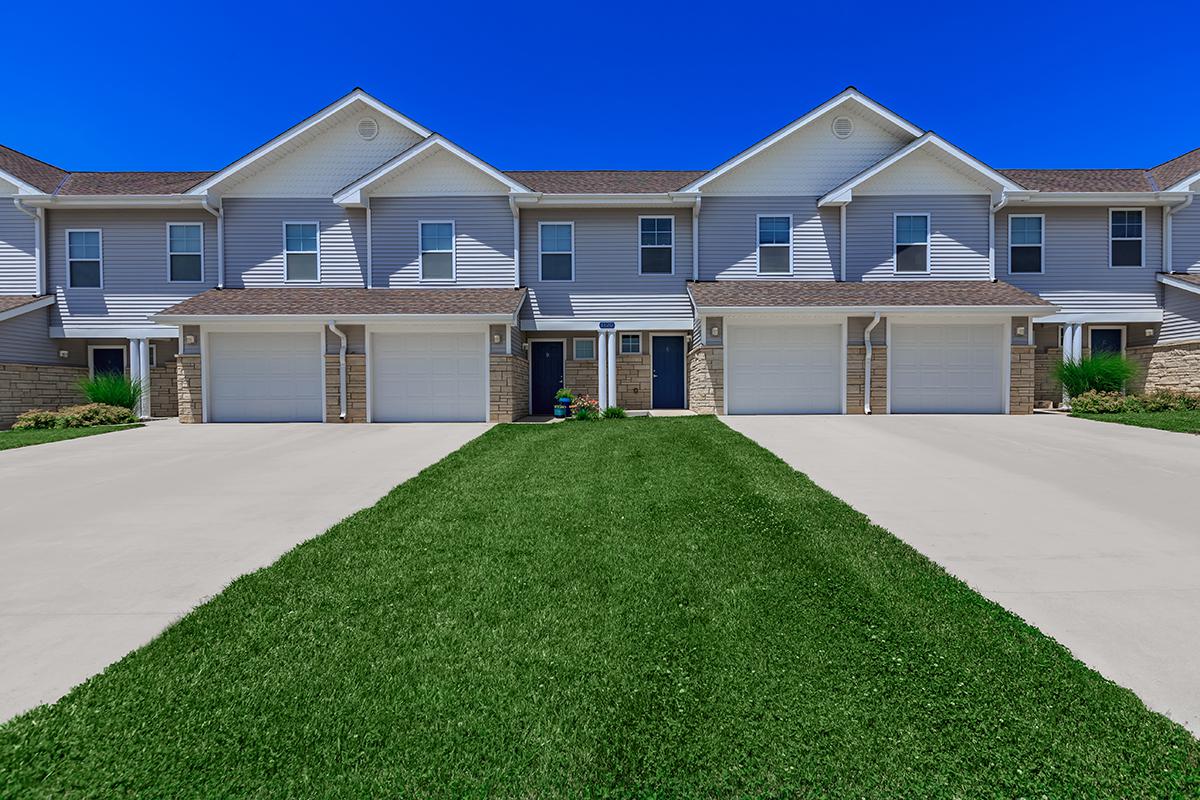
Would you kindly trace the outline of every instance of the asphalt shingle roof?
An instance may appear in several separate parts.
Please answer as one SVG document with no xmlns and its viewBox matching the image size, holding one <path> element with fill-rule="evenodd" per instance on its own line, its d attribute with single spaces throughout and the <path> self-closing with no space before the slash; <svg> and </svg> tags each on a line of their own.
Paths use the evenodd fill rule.
<svg viewBox="0 0 1200 800">
<path fill-rule="evenodd" d="M 0 145 L 0 170 L 8 173 L 44 192 L 52 193 L 69 173 L 59 168 L 33 158 L 10 148 Z"/>
<path fill-rule="evenodd" d="M 1140 169 L 1003 169 L 997 171 L 1028 189 L 1049 192 L 1141 192 L 1158 191 L 1151 182 L 1147 171 Z"/>
<path fill-rule="evenodd" d="M 1047 301 L 1004 282 L 928 280 L 850 282 L 785 280 L 733 280 L 709 282 L 689 282 L 688 289 L 696 305 L 702 307 L 835 307 L 858 306 L 865 307 L 949 306 L 1052 306 Z"/>
<path fill-rule="evenodd" d="M 11 310 L 33 302 L 43 298 L 39 296 L 27 295 L 8 295 L 6 296 L 0 296 L 0 312 L 10 311 Z"/>
<path fill-rule="evenodd" d="M 516 314 L 525 298 L 525 289 L 452 289 L 448 288 L 405 289 L 318 288 L 280 287 L 245 289 L 212 289 L 164 310 L 163 315 L 187 316 L 260 315 L 400 315 L 432 314 Z"/>
<path fill-rule="evenodd" d="M 57 194 L 74 196 L 83 195 L 158 195 L 181 194 L 212 175 L 212 172 L 76 172 L 70 174 Z"/>
<path fill-rule="evenodd" d="M 505 171 L 507 175 L 537 192 L 567 194 L 624 193 L 663 193 L 678 190 L 706 173 L 706 171 L 646 171 L 590 170 L 586 171 Z"/>
</svg>

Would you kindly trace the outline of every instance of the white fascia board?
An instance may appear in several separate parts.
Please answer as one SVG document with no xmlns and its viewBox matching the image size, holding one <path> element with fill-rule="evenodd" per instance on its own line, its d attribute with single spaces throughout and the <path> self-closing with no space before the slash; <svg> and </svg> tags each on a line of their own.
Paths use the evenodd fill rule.
<svg viewBox="0 0 1200 800">
<path fill-rule="evenodd" d="M 60 196 L 43 196 L 25 201 L 31 206 L 61 208 L 84 208 L 159 207 L 203 207 L 205 198 L 201 196 L 185 195 L 92 195 Z"/>
<path fill-rule="evenodd" d="M 1200 171 L 1191 175 L 1171 186 L 1167 187 L 1166 192 L 1182 192 L 1187 190 L 1187 187 L 1200 180 Z"/>
<path fill-rule="evenodd" d="M 696 205 L 699 195 L 695 193 L 672 193 L 622 193 L 600 194 L 563 194 L 525 193 L 514 196 L 517 203 L 523 206 L 560 207 L 668 207 L 689 208 Z"/>
<path fill-rule="evenodd" d="M 1072 312 L 1058 313 L 1039 319 L 1038 322 L 1052 323 L 1162 323 L 1163 313 L 1161 309 L 1140 309 L 1138 310 L 1076 313 Z"/>
<path fill-rule="evenodd" d="M 455 156 L 503 184 L 513 193 L 528 193 L 529 189 L 480 159 L 438 134 L 434 134 L 428 138 L 404 151 L 336 193 L 333 198 L 334 202 L 340 205 L 364 205 L 362 194 L 369 191 L 370 187 L 387 178 L 390 174 L 421 154 L 435 147 L 439 148 Z"/>
<path fill-rule="evenodd" d="M 708 315 L 740 315 L 801 313 L 807 315 L 870 315 L 877 311 L 883 314 L 957 315 L 961 316 L 998 315 L 1039 317 L 1053 314 L 1059 311 L 1058 307 L 1041 305 L 1021 306 L 932 306 L 906 305 L 897 306 L 879 305 L 825 306 L 706 306 L 696 305 L 696 313 Z"/>
<path fill-rule="evenodd" d="M 1008 204 L 1053 205 L 1123 205 L 1168 206 L 1184 202 L 1189 194 L 1185 192 L 1048 192 L 1020 190 L 1004 192 Z"/>
<path fill-rule="evenodd" d="M 253 327 L 286 323 L 310 323 L 325 324 L 331 321 L 347 324 L 377 324 L 391 322 L 473 322 L 493 324 L 515 324 L 516 314 L 481 314 L 287 314 L 265 315 L 236 314 L 232 315 L 190 315 L 158 314 L 149 316 L 152 321 L 171 326 L 192 325 L 235 324 Z"/>
<path fill-rule="evenodd" d="M 45 195 L 46 193 L 6 171 L 0 169 L 0 179 L 12 184 L 17 187 L 17 191 L 18 196 L 27 195 Z"/>
<path fill-rule="evenodd" d="M 521 320 L 519 326 L 522 331 L 597 331 L 601 321 L 612 321 L 617 331 L 686 331 L 691 329 L 693 320 L 689 317 L 663 319 L 659 318 L 615 319 L 599 318 L 578 319 L 574 318 L 559 318 L 525 319 Z"/>
<path fill-rule="evenodd" d="M 51 338 L 172 338 L 179 334 L 174 324 L 168 325 L 145 326 L 139 327 L 93 327 L 68 325 L 64 326 L 51 326 L 48 333 Z"/>
<path fill-rule="evenodd" d="M 347 95 L 302 121 L 226 167 L 196 186 L 189 190 L 188 194 L 205 194 L 214 186 L 316 126 L 356 102 L 362 102 L 372 109 L 412 131 L 423 138 L 433 135 L 431 131 L 372 97 L 360 89 L 355 89 Z"/>
<path fill-rule="evenodd" d="M 822 197 L 817 203 L 818 207 L 848 203 L 852 198 L 851 190 L 896 164 L 913 153 L 927 146 L 936 148 L 985 178 L 1005 191 L 1018 191 L 1022 189 L 1019 185 L 945 140 L 933 132 L 928 132 L 909 144 L 848 180 Z"/>
<path fill-rule="evenodd" d="M 1158 282 L 1171 287 L 1195 293 L 1200 295 L 1200 285 L 1174 278 L 1169 274 L 1161 273 L 1157 275 Z"/>
<path fill-rule="evenodd" d="M 856 102 L 885 119 L 892 124 L 914 137 L 921 137 L 925 132 L 872 100 L 853 88 L 846 90 L 822 104 L 796 120 L 728 160 L 681 189 L 685 192 L 698 190 L 706 184 L 729 171 L 828 112 L 848 102 Z"/>
<path fill-rule="evenodd" d="M 38 299 L 17 307 L 0 312 L 0 322 L 20 316 L 26 313 L 52 305 L 56 302 L 56 296 L 50 295 Z"/>
</svg>

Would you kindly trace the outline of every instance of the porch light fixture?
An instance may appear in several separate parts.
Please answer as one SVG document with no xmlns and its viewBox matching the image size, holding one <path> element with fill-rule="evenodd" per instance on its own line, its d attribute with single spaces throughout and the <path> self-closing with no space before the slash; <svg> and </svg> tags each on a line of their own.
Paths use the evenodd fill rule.
<svg viewBox="0 0 1200 800">
<path fill-rule="evenodd" d="M 499 344 L 501 340 L 501 336 L 498 334 L 493 334 L 492 337 L 492 342 L 495 344 Z"/>
<path fill-rule="evenodd" d="M 1145 331 L 1145 336 L 1148 337 L 1153 337 L 1154 335 L 1154 329 L 1152 328 L 1146 328 Z"/>
<path fill-rule="evenodd" d="M 715 337 L 719 336 L 719 327 L 714 325 L 711 329 L 711 335 Z"/>
<path fill-rule="evenodd" d="M 1025 326 L 1018 326 L 1016 329 L 1016 334 L 1019 335 L 1025 335 L 1026 330 Z"/>
<path fill-rule="evenodd" d="M 185 335 L 185 344 L 195 344 L 195 339 L 194 335 Z"/>
<path fill-rule="evenodd" d="M 62 359 L 68 359 L 70 354 L 68 350 L 58 350 L 58 356 Z"/>
</svg>

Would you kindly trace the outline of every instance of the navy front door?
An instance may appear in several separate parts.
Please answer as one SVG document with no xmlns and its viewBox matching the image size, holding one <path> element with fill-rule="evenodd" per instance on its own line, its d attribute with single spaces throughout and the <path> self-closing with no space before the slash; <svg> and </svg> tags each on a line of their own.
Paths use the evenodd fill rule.
<svg viewBox="0 0 1200 800">
<path fill-rule="evenodd" d="M 93 374 L 98 375 L 104 373 L 124 374 L 125 367 L 124 360 L 124 350 L 119 348 L 93 348 L 92 353 L 92 360 Z"/>
<path fill-rule="evenodd" d="M 1119 329 L 1107 328 L 1099 329 L 1093 328 L 1090 332 L 1090 348 L 1093 354 L 1108 353 L 1120 355 L 1122 353 L 1123 331 Z"/>
<path fill-rule="evenodd" d="M 684 409 L 684 338 L 680 336 L 652 336 L 652 369 L 653 373 L 652 396 L 652 407 L 656 409 Z"/>
<path fill-rule="evenodd" d="M 552 415 L 556 392 L 564 386 L 564 343 L 560 341 L 535 341 L 531 345 L 531 413 L 541 415 Z"/>
</svg>

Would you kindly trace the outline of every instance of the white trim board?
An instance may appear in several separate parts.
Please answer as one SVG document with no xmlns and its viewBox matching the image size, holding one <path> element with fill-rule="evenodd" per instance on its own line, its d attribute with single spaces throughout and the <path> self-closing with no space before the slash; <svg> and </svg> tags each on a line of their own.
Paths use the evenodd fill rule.
<svg viewBox="0 0 1200 800">
<path fill-rule="evenodd" d="M 4 311 L 0 311 L 0 322 L 20 316 L 28 312 L 47 307 L 56 303 L 56 296 L 51 295 L 38 298 L 27 303 Z"/>
</svg>

